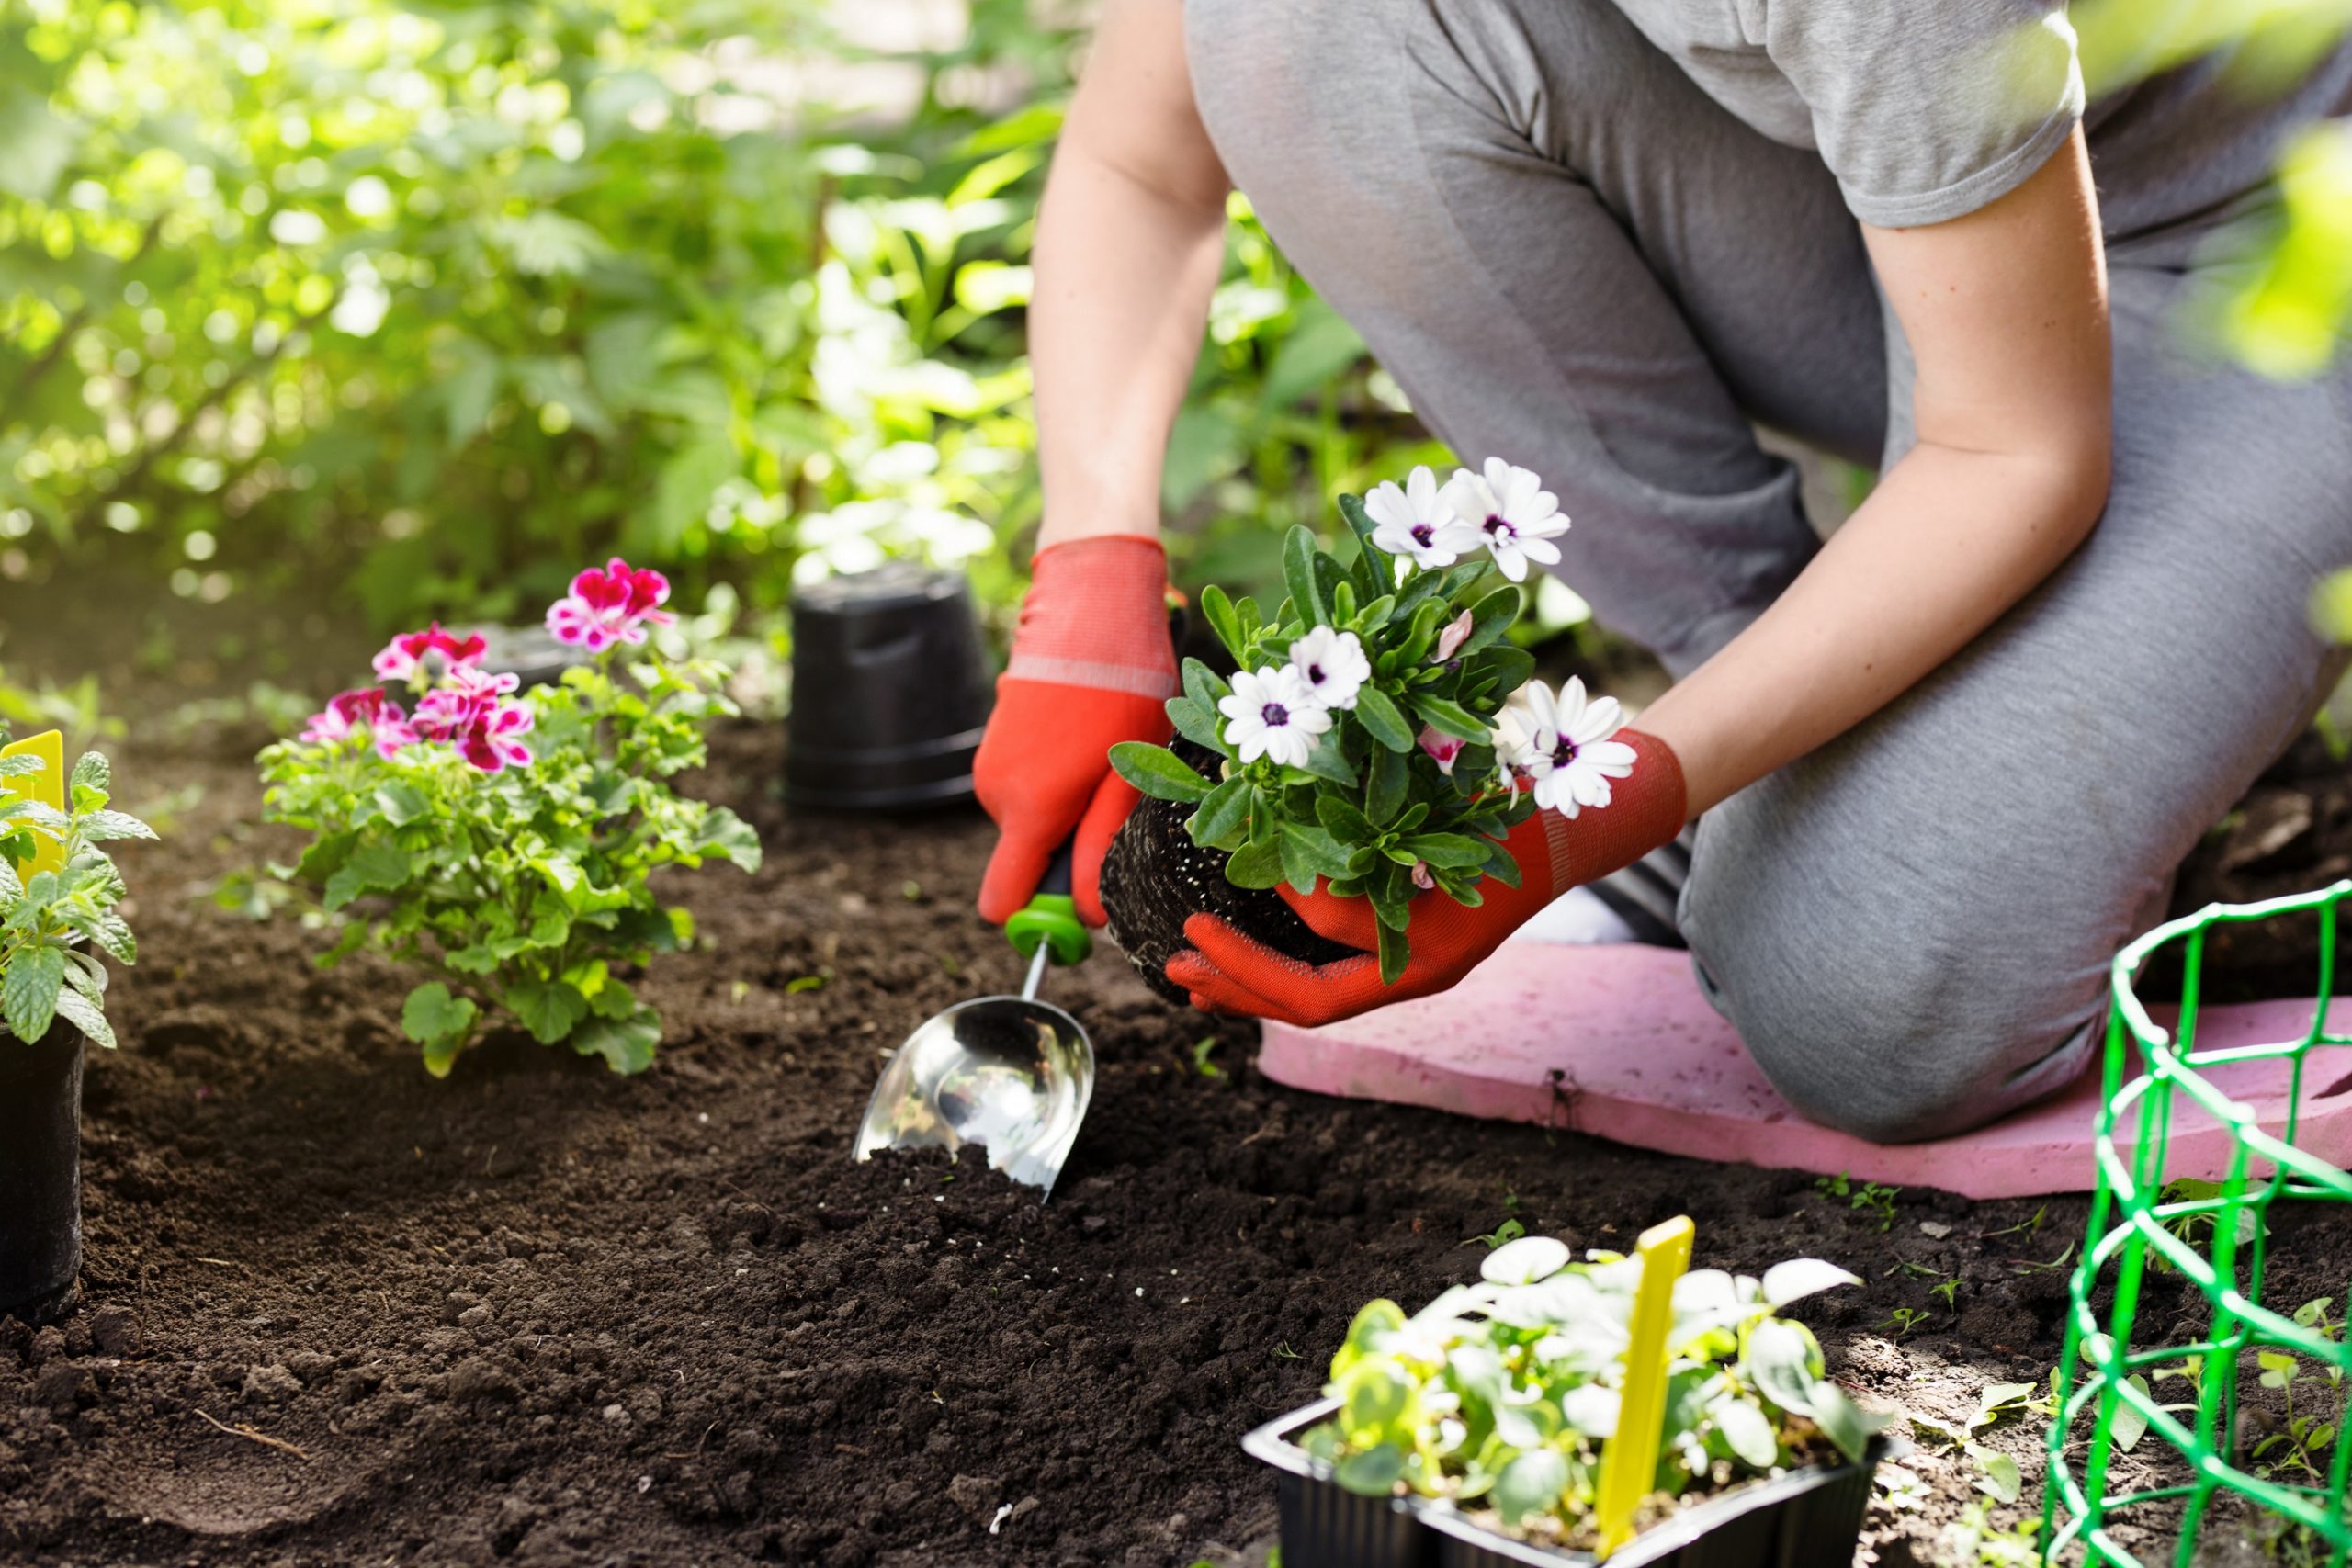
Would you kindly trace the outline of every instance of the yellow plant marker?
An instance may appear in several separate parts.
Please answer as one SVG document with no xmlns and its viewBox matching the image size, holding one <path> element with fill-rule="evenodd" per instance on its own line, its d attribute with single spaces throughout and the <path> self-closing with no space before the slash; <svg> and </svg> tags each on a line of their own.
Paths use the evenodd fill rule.
<svg viewBox="0 0 2352 1568">
<path fill-rule="evenodd" d="M 1604 1447 L 1597 1489 L 1598 1557 L 1604 1561 L 1631 1537 L 1634 1510 L 1653 1488 L 1661 1438 L 1668 1366 L 1668 1336 L 1672 1324 L 1674 1286 L 1688 1268 L 1693 1247 L 1694 1225 L 1687 1215 L 1651 1227 L 1640 1236 L 1635 1249 L 1642 1269 L 1632 1316 L 1620 1412 L 1614 1433 Z"/>
<path fill-rule="evenodd" d="M 40 773 L 0 779 L 0 790 L 46 805 L 62 812 L 66 807 L 66 779 L 62 732 L 54 730 L 32 736 L 0 747 L 0 756 L 33 754 L 44 763 Z M 63 869 L 63 845 L 38 831 L 34 836 L 35 849 L 30 861 L 20 867 L 27 875 Z"/>
</svg>

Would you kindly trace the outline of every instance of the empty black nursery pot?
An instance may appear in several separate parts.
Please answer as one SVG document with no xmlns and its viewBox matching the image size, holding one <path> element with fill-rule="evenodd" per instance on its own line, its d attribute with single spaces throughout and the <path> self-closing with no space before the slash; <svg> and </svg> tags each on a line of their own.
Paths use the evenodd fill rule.
<svg viewBox="0 0 2352 1568">
<path fill-rule="evenodd" d="M 970 798 L 972 763 L 991 704 L 990 670 L 967 583 L 960 574 L 908 562 L 892 562 L 870 571 L 826 579 L 794 594 L 792 703 L 785 764 L 785 797 L 795 805 L 831 809 L 884 810 L 939 805 Z"/>
<path fill-rule="evenodd" d="M 515 673 L 523 689 L 557 683 L 566 670 L 576 663 L 587 662 L 591 656 L 559 640 L 542 626 L 492 626 L 475 628 L 486 642 L 481 666 L 492 673 Z"/>
<path fill-rule="evenodd" d="M 1214 913 L 1239 931 L 1286 955 L 1317 966 L 1360 955 L 1360 952 L 1316 934 L 1274 889 L 1242 889 L 1225 878 L 1226 853 L 1199 847 L 1184 829 L 1194 807 L 1149 797 L 1140 802 L 1113 841 L 1101 872 L 1100 888 L 1110 935 L 1151 988 L 1171 1002 L 1187 1004 L 1190 996 L 1162 973 L 1169 957 L 1188 944 L 1182 924 L 1195 912 Z M 1213 779 L 1215 756 L 1205 749 L 1179 738 L 1170 748 L 1185 763 Z"/>
<path fill-rule="evenodd" d="M 40 1042 L 28 1045 L 12 1036 L 0 1037 L 0 1316 L 14 1315 L 37 1325 L 64 1315 L 74 1306 L 81 1249 L 78 1126 L 85 1040 L 79 1031 L 58 1019 Z"/>
</svg>

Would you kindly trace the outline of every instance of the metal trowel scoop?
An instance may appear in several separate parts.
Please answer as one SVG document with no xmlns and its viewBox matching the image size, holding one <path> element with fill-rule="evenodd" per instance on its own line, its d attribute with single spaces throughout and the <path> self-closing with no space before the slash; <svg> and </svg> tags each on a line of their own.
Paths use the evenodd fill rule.
<svg viewBox="0 0 2352 1568">
<path fill-rule="evenodd" d="M 1030 963 L 1021 995 L 981 998 L 949 1009 L 919 1026 L 891 1057 L 873 1092 L 853 1153 L 861 1163 L 880 1149 L 942 1146 L 953 1153 L 970 1144 L 986 1147 L 991 1167 L 1050 1196 L 1091 1100 L 1096 1068 L 1090 1039 L 1073 1016 L 1036 997 L 1046 966 L 1077 964 L 1091 953 L 1091 938 L 1076 914 L 1071 894 L 1071 847 L 1066 842 L 1057 853 L 1032 902 L 1006 923 L 1007 937 Z"/>
</svg>

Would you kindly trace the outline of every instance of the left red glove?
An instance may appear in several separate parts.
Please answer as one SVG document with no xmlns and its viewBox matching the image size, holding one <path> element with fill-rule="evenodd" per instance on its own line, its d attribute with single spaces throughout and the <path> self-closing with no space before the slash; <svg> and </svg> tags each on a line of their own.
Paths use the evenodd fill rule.
<svg viewBox="0 0 2352 1568">
<path fill-rule="evenodd" d="M 1628 728 L 1611 738 L 1634 747 L 1637 759 L 1630 776 L 1616 782 L 1608 807 L 1587 807 L 1573 820 L 1552 809 L 1538 810 L 1503 840 L 1522 874 L 1516 890 L 1490 879 L 1480 883 L 1483 903 L 1469 908 L 1433 890 L 1412 899 L 1408 926 L 1411 958 L 1395 984 L 1384 984 L 1378 970 L 1375 916 L 1368 899 L 1332 896 L 1320 879 L 1312 894 L 1299 895 L 1285 883 L 1279 894 L 1312 930 L 1331 941 L 1362 950 L 1360 954 L 1317 967 L 1255 942 L 1212 914 L 1194 914 L 1184 925 L 1192 947 L 1170 957 L 1164 970 L 1169 979 L 1191 991 L 1194 1006 L 1207 1011 L 1259 1016 L 1308 1028 L 1328 1024 L 1382 1006 L 1449 989 L 1560 893 L 1614 872 L 1673 839 L 1683 828 L 1687 796 L 1680 764 L 1672 750 L 1659 739 Z"/>
<path fill-rule="evenodd" d="M 1166 558 L 1158 541 L 1131 534 L 1091 536 L 1049 547 L 1037 555 L 996 703 L 973 766 L 977 797 L 1001 830 L 978 897 L 982 917 L 1000 925 L 1028 902 L 1059 844 L 1074 840 L 1073 892 L 1077 912 L 1088 925 L 1104 925 L 1098 876 L 1110 842 L 1140 797 L 1109 765 L 1107 750 L 1121 741 L 1163 742 L 1172 732 L 1164 704 L 1182 688 L 1168 630 Z"/>
</svg>

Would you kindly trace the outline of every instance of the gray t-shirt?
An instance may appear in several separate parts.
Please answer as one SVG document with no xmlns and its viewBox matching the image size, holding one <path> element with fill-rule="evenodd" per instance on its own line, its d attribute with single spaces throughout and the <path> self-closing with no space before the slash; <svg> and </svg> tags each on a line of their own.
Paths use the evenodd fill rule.
<svg viewBox="0 0 2352 1568">
<path fill-rule="evenodd" d="M 2325 54 L 2300 82 L 2252 94 L 2227 57 L 2214 55 L 2086 102 L 2076 36 L 2064 0 L 1614 0 L 1625 16 L 1719 104 L 1773 141 L 1818 150 L 1858 219 L 1884 227 L 1921 226 L 1957 218 L 1988 204 L 2031 176 L 2079 122 L 2086 125 L 2108 233 L 2121 238 L 2184 220 L 2233 201 L 2265 180 L 2287 137 L 2319 116 L 2352 109 L 2352 44 Z"/>
</svg>

